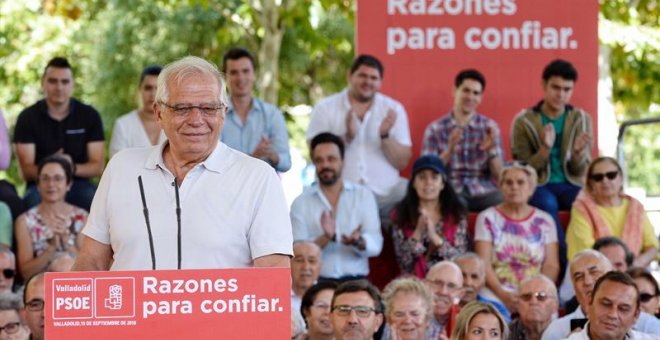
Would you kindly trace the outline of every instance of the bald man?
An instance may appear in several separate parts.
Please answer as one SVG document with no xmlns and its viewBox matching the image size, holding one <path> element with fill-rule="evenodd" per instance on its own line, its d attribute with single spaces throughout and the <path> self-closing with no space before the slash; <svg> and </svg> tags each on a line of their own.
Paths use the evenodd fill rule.
<svg viewBox="0 0 660 340">
<path fill-rule="evenodd" d="M 292 292 L 291 296 L 292 302 L 292 309 L 299 311 L 302 297 L 309 288 L 317 282 L 320 273 L 321 261 L 321 249 L 314 241 L 308 241 L 303 240 L 294 242 L 293 249 L 294 256 L 291 260 L 292 288 Z"/>
<path fill-rule="evenodd" d="M 460 308 L 459 304 L 464 294 L 463 281 L 463 276 L 460 267 L 451 261 L 441 261 L 432 266 L 426 274 L 425 282 L 430 288 L 434 295 L 434 304 L 432 326 L 437 329 L 437 335 L 435 331 L 433 336 L 439 336 L 439 339 L 448 339 L 452 332 L 456 316 Z"/>
</svg>

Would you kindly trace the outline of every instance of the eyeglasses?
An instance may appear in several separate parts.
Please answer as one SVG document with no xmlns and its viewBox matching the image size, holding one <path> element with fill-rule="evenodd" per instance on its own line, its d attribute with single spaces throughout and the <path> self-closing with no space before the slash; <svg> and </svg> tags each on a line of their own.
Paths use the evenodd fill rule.
<svg viewBox="0 0 660 340">
<path fill-rule="evenodd" d="M 1 327 L 0 328 L 0 334 L 3 330 L 4 331 L 8 334 L 13 334 L 18 332 L 20 328 L 21 323 L 19 322 L 10 322 Z"/>
<path fill-rule="evenodd" d="M 647 293 L 640 293 L 640 299 L 642 303 L 646 303 L 650 301 L 651 299 L 655 297 L 655 295 Z"/>
<path fill-rule="evenodd" d="M 350 315 L 351 311 L 355 311 L 357 316 L 361 318 L 366 318 L 370 316 L 372 312 L 376 312 L 376 309 L 366 306 L 357 306 L 339 305 L 332 307 L 332 311 L 337 313 L 337 315 L 346 317 Z"/>
<path fill-rule="evenodd" d="M 527 302 L 531 301 L 532 297 L 535 297 L 537 301 L 542 302 L 546 301 L 546 300 L 551 297 L 545 292 L 536 292 L 532 293 L 529 293 L 521 294 L 520 297 L 522 300 Z"/>
<path fill-rule="evenodd" d="M 326 311 L 330 309 L 330 305 L 326 303 L 322 302 L 318 302 L 314 304 L 313 303 L 312 307 Z"/>
<path fill-rule="evenodd" d="M 27 302 L 25 306 L 28 311 L 34 311 L 32 312 L 41 311 L 44 309 L 44 300 L 42 299 L 34 299 L 28 302 Z"/>
<path fill-rule="evenodd" d="M 198 109 L 204 117 L 210 118 L 217 117 L 218 113 L 226 111 L 227 106 L 223 104 L 217 106 L 207 105 L 180 105 L 182 104 L 169 105 L 163 102 L 158 102 L 162 105 L 168 108 L 173 112 L 175 116 L 180 118 L 184 118 L 188 116 L 192 113 L 194 109 Z"/>
<path fill-rule="evenodd" d="M 601 182 L 606 176 L 609 180 L 613 180 L 618 176 L 619 172 L 617 171 L 609 171 L 611 172 L 600 173 L 596 173 L 589 175 L 590 179 L 596 182 Z"/>
<path fill-rule="evenodd" d="M 444 288 L 445 286 L 448 290 L 453 291 L 458 289 L 462 287 L 452 282 L 445 282 L 441 280 L 437 280 L 425 279 L 426 282 L 435 288 L 440 289 Z"/>
<path fill-rule="evenodd" d="M 10 279 L 15 277 L 16 271 L 13 269 L 2 269 L 2 274 L 5 278 L 6 279 Z"/>
</svg>

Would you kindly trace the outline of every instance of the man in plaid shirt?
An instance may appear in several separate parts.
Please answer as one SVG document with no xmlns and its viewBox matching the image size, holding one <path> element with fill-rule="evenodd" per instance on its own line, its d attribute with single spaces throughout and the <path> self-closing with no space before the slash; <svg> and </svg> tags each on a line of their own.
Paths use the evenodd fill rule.
<svg viewBox="0 0 660 340">
<path fill-rule="evenodd" d="M 433 122 L 426 128 L 425 133 L 422 154 L 434 154 L 440 157 L 449 171 L 449 182 L 455 190 L 465 201 L 470 211 L 480 211 L 502 202 L 502 195 L 495 184 L 499 175 L 502 164 L 502 153 L 499 129 L 495 121 L 477 113 L 476 109 L 481 102 L 486 85 L 484 76 L 478 71 L 473 69 L 460 71 L 455 80 L 454 105 L 452 111 L 445 116 Z"/>
</svg>

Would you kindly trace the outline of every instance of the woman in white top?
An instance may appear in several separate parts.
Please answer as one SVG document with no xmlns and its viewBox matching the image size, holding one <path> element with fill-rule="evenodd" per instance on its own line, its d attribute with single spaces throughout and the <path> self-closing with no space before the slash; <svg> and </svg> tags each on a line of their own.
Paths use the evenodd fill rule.
<svg viewBox="0 0 660 340">
<path fill-rule="evenodd" d="M 153 111 L 153 107 L 157 85 L 157 78 L 160 73 L 162 68 L 156 65 L 145 67 L 140 78 L 139 91 L 141 104 L 139 109 L 129 112 L 116 120 L 113 131 L 110 146 L 110 155 L 111 157 L 121 150 L 127 148 L 144 147 L 159 144 L 165 140 L 165 136 L 157 121 Z"/>
</svg>

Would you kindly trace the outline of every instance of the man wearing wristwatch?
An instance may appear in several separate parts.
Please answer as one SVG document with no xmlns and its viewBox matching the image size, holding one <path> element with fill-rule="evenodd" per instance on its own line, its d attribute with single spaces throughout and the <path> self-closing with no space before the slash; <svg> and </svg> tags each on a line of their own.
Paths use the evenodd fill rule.
<svg viewBox="0 0 660 340">
<path fill-rule="evenodd" d="M 342 281 L 365 278 L 369 272 L 369 258 L 380 255 L 383 243 L 376 201 L 373 195 L 367 188 L 343 179 L 342 173 L 344 154 L 344 145 L 341 138 L 330 133 L 322 133 L 312 138 L 310 149 L 311 159 L 316 168 L 317 182 L 296 198 L 292 204 L 290 213 L 294 240 L 307 240 L 315 242 L 322 249 L 321 260 L 320 280 L 327 279 Z"/>
<path fill-rule="evenodd" d="M 348 87 L 342 91 L 320 101 L 314 108 L 306 136 L 308 141 L 321 132 L 329 132 L 342 137 L 346 146 L 346 160 L 343 171 L 346 179 L 364 185 L 375 194 L 381 217 L 387 217 L 391 208 L 404 197 L 408 181 L 400 177 L 399 171 L 406 167 L 412 155 L 411 142 L 407 114 L 401 103 L 379 92 L 382 82 L 384 69 L 380 61 L 375 57 L 368 55 L 360 55 L 354 61 L 347 75 Z"/>
<path fill-rule="evenodd" d="M 495 121 L 480 114 L 476 110 L 482 100 L 486 84 L 484 76 L 474 68 L 460 71 L 455 80 L 454 104 L 451 112 L 428 125 L 425 131 L 422 155 L 431 154 L 436 155 L 442 160 L 449 172 L 449 181 L 454 189 L 464 201 L 469 210 L 478 212 L 502 202 L 503 198 L 496 185 L 502 165 L 502 155 L 501 142 L 498 125 Z"/>
</svg>

